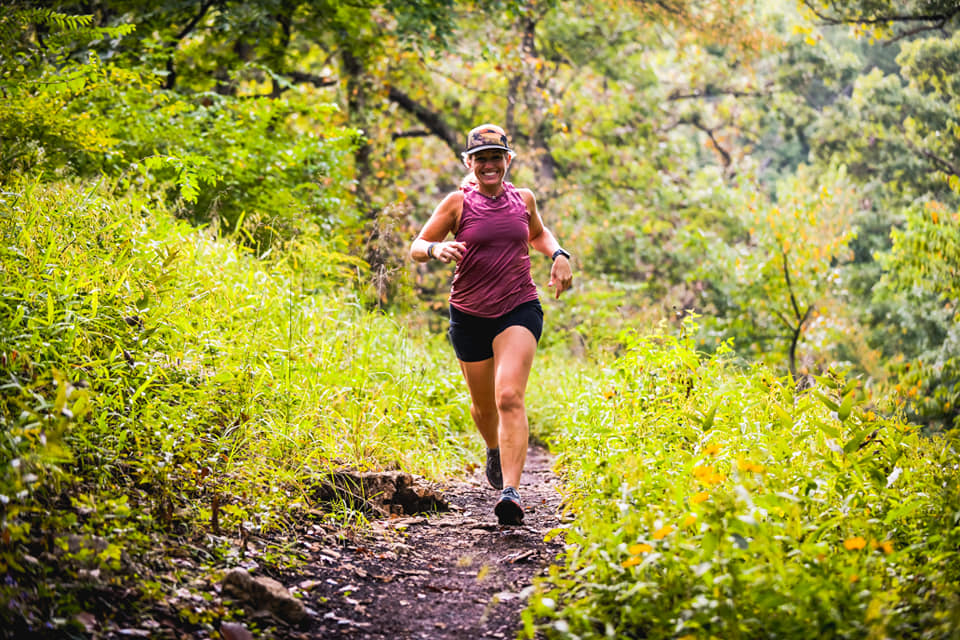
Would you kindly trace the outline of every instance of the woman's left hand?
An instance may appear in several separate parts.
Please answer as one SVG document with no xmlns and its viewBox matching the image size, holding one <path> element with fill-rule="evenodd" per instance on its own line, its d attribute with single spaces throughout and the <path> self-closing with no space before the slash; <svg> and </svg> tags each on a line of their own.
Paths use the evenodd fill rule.
<svg viewBox="0 0 960 640">
<path fill-rule="evenodd" d="M 554 260 L 551 268 L 550 279 L 548 283 L 548 287 L 556 287 L 556 293 L 555 298 L 558 299 L 563 291 L 571 288 L 572 284 L 572 269 L 569 261 L 565 256 L 561 255 Z"/>
</svg>

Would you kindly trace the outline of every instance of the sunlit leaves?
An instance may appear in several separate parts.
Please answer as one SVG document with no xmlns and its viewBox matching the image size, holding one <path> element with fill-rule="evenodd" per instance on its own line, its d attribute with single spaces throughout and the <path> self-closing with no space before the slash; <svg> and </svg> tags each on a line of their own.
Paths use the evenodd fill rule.
<svg viewBox="0 0 960 640">
<path fill-rule="evenodd" d="M 748 234 L 744 242 L 725 248 L 718 244 L 712 248 L 733 278 L 723 286 L 728 296 L 727 304 L 734 307 L 725 320 L 735 332 L 747 327 L 754 333 L 780 337 L 776 342 L 755 345 L 772 362 L 778 357 L 796 373 L 795 361 L 803 355 L 803 339 L 815 326 L 826 332 L 841 331 L 846 319 L 842 313 L 834 314 L 834 299 L 843 292 L 843 283 L 838 266 L 850 258 L 848 244 L 856 231 L 849 222 L 856 207 L 855 194 L 842 167 L 818 178 L 807 168 L 802 167 L 797 176 L 780 182 L 776 201 L 767 201 L 757 192 L 750 193 L 738 214 Z"/>
<path fill-rule="evenodd" d="M 583 398 L 587 411 L 552 429 L 553 441 L 562 453 L 562 470 L 569 487 L 568 505 L 579 517 L 563 529 L 568 543 L 566 566 L 540 581 L 531 603 L 547 638 L 561 621 L 567 632 L 580 638 L 756 635 L 804 638 L 828 628 L 841 635 L 868 627 L 892 637 L 916 624 L 933 625 L 942 636 L 952 623 L 928 617 L 931 596 L 944 608 L 956 604 L 957 573 L 947 564 L 956 561 L 957 526 L 940 527 L 944 519 L 954 518 L 954 509 L 942 503 L 941 482 L 952 496 L 959 488 L 956 440 L 928 441 L 893 415 L 882 416 L 870 409 L 857 381 L 832 374 L 818 379 L 813 390 L 796 392 L 791 379 L 776 379 L 763 369 L 740 370 L 701 355 L 691 378 L 688 358 L 678 354 L 691 346 L 659 334 L 633 343 L 608 376 L 594 380 L 601 389 L 620 379 L 618 401 L 633 410 L 612 417 L 588 409 L 608 400 Z M 704 434 L 691 419 L 691 408 L 719 405 L 712 429 Z M 895 600 L 882 597 L 893 583 L 899 585 Z M 922 576 L 921 584 L 911 585 L 908 576 Z M 944 558 L 933 567 L 927 557 Z"/>
</svg>

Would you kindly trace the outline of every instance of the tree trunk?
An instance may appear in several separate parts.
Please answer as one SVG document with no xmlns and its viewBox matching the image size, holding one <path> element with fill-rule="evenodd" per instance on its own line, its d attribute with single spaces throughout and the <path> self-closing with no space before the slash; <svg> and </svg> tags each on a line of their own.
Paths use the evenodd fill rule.
<svg viewBox="0 0 960 640">
<path fill-rule="evenodd" d="M 364 61 L 353 54 L 348 47 L 343 47 L 341 55 L 346 82 L 346 88 L 348 104 L 348 117 L 351 125 L 365 132 L 369 132 L 367 105 L 370 88 L 370 82 L 366 75 Z M 369 139 L 364 139 L 355 151 L 356 191 L 358 205 L 364 218 L 371 220 L 376 216 L 371 197 L 366 186 L 373 172 L 371 161 L 372 149 Z"/>
</svg>

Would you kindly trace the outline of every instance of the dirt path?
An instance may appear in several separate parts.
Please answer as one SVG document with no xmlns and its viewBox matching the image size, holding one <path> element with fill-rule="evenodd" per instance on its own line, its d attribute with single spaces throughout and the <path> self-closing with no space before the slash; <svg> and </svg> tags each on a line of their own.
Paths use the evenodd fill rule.
<svg viewBox="0 0 960 640">
<path fill-rule="evenodd" d="M 438 487 L 451 508 L 449 512 L 376 521 L 372 535 L 334 549 L 319 544 L 295 585 L 286 585 L 299 593 L 311 614 L 309 625 L 289 634 L 299 638 L 412 639 L 514 638 L 520 626 L 520 613 L 526 602 L 525 590 L 535 575 L 554 561 L 563 544 L 557 539 L 545 543 L 544 535 L 558 524 L 559 498 L 548 452 L 539 447 L 531 447 L 522 481 L 521 493 L 526 513 L 523 527 L 499 527 L 492 510 L 497 493 L 488 486 L 480 469 L 469 480 Z"/>
</svg>

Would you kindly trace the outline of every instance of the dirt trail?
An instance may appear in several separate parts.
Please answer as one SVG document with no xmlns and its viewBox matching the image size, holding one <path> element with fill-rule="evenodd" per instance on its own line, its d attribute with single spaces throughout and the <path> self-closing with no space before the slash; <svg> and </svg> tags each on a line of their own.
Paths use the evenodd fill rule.
<svg viewBox="0 0 960 640">
<path fill-rule="evenodd" d="M 526 523 L 521 527 L 499 527 L 492 511 L 497 492 L 489 487 L 480 469 L 470 479 L 438 487 L 451 508 L 449 512 L 376 521 L 371 535 L 337 548 L 319 544 L 293 587 L 312 614 L 309 625 L 289 635 L 302 638 L 403 639 L 513 638 L 520 627 L 520 613 L 526 602 L 525 590 L 534 576 L 554 561 L 563 546 L 559 538 L 546 543 L 543 536 L 558 524 L 559 497 L 549 454 L 537 445 L 530 449 L 521 487 Z"/>
</svg>

